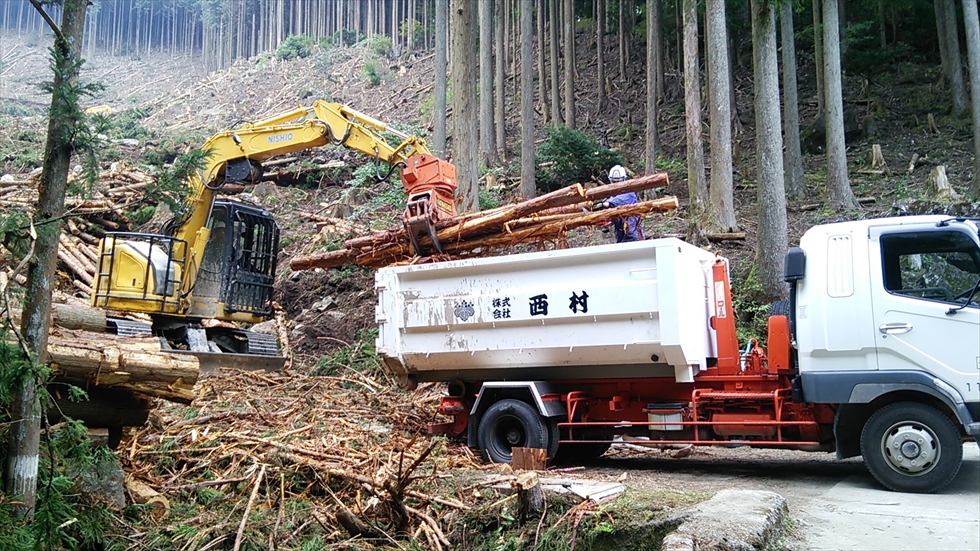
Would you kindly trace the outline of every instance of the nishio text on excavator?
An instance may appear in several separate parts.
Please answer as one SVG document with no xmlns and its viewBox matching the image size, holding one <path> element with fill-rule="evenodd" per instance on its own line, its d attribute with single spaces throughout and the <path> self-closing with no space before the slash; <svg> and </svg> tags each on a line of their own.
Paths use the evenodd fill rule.
<svg viewBox="0 0 980 551">
<path fill-rule="evenodd" d="M 176 217 L 162 234 L 121 232 L 107 233 L 100 246 L 99 259 L 91 300 L 93 306 L 117 313 L 149 314 L 152 324 L 110 315 L 109 320 L 118 334 L 151 334 L 161 337 L 164 349 L 194 354 L 201 359 L 202 370 L 229 367 L 275 370 L 284 365 L 274 336 L 236 328 L 233 323 L 214 323 L 210 321 L 255 323 L 270 318 L 279 241 L 279 227 L 270 212 L 242 202 L 215 198 L 218 191 L 228 183 L 257 184 L 263 175 L 262 162 L 276 156 L 328 145 L 341 145 L 388 164 L 387 177 L 398 167 L 408 199 L 403 221 L 416 254 L 425 255 L 442 249 L 435 235 L 435 222 L 455 217 L 455 166 L 433 155 L 422 138 L 404 133 L 342 104 L 316 100 L 308 108 L 304 106 L 214 135 L 202 147 L 209 155 L 202 170 L 188 178 L 187 213 Z M 391 146 L 385 134 L 403 141 Z"/>
</svg>

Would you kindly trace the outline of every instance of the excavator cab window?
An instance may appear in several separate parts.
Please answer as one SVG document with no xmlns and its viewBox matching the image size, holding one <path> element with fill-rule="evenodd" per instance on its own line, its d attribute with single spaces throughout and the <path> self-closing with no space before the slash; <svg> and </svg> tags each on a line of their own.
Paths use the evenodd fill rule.
<svg viewBox="0 0 980 551">
<path fill-rule="evenodd" d="M 244 204 L 228 202 L 216 202 L 212 218 L 222 209 L 229 222 L 225 240 L 228 252 L 220 298 L 228 312 L 246 312 L 264 316 L 272 315 L 271 305 L 279 241 L 279 228 L 269 212 Z"/>
</svg>

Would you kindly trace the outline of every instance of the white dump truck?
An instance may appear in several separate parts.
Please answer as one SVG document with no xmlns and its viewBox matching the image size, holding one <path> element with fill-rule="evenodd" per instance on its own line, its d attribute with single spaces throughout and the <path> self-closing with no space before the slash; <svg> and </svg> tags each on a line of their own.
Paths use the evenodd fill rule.
<svg viewBox="0 0 980 551">
<path fill-rule="evenodd" d="M 377 349 L 387 369 L 409 386 L 430 380 L 449 383 L 438 411 L 452 420 L 432 425 L 430 431 L 464 438 L 493 462 L 509 462 L 514 447 L 547 448 L 549 457 L 579 461 L 598 456 L 624 436 L 663 446 L 725 444 L 835 451 L 840 458 L 862 455 L 871 474 L 888 489 L 930 493 L 945 487 L 959 470 L 964 441 L 980 436 L 980 241 L 977 221 L 944 216 L 911 216 L 820 225 L 810 229 L 787 255 L 785 273 L 790 300 L 773 304 L 765 349 L 757 342 L 738 343 L 726 260 L 675 238 L 381 269 L 377 272 Z"/>
</svg>

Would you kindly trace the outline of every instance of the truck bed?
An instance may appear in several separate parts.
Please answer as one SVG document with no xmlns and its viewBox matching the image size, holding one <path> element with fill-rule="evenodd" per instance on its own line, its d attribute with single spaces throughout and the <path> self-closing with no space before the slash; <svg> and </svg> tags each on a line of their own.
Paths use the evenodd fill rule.
<svg viewBox="0 0 980 551">
<path fill-rule="evenodd" d="M 464 381 L 672 377 L 679 382 L 690 382 L 715 354 L 715 335 L 708 322 L 714 295 L 710 272 L 715 256 L 675 238 L 381 269 L 376 274 L 378 338 L 377 350 L 388 370 L 399 378 L 420 381 Z"/>
</svg>

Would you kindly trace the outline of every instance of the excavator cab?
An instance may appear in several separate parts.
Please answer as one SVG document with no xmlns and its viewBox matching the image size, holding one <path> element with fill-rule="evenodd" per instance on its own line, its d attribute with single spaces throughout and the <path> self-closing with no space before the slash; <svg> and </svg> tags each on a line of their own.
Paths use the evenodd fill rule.
<svg viewBox="0 0 980 551">
<path fill-rule="evenodd" d="M 222 318 L 229 314 L 248 314 L 263 318 L 272 315 L 272 297 L 279 241 L 280 228 L 269 212 L 243 203 L 219 200 L 215 202 L 209 222 L 210 236 L 205 248 L 197 280 L 194 286 L 191 305 L 188 315 L 193 316 Z"/>
</svg>

